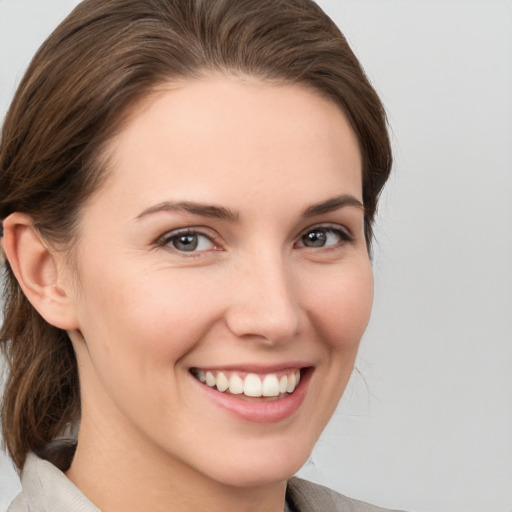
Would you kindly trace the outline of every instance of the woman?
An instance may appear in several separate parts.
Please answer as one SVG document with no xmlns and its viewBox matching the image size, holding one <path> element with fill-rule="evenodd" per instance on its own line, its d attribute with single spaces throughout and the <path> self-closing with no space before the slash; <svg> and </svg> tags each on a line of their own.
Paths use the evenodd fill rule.
<svg viewBox="0 0 512 512">
<path fill-rule="evenodd" d="M 35 56 L 12 103 L 3 128 L 0 162 L 0 213 L 7 266 L 7 302 L 1 340 L 10 368 L 2 409 L 3 432 L 8 451 L 22 474 L 23 490 L 9 510 L 193 510 L 377 510 L 317 486 L 290 478 L 304 463 L 344 392 L 372 306 L 372 277 L 369 254 L 377 199 L 390 171 L 391 157 L 383 107 L 341 33 L 327 16 L 310 0 L 86 0 L 58 27 Z"/>
</svg>

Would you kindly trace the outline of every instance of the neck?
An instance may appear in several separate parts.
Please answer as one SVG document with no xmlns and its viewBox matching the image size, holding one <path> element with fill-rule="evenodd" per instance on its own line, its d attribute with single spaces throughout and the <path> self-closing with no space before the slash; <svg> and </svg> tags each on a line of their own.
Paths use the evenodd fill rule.
<svg viewBox="0 0 512 512">
<path fill-rule="evenodd" d="M 119 430 L 104 429 L 100 423 L 87 421 L 87 415 L 83 415 L 76 452 L 67 476 L 97 507 L 106 512 L 133 512 L 147 509 L 149 505 L 153 512 L 190 512 L 200 510 L 212 512 L 283 512 L 287 482 L 280 482 L 266 485 L 236 486 L 217 481 L 199 472 L 140 438 L 119 436 Z M 108 435 L 114 431 L 117 435 Z"/>
</svg>

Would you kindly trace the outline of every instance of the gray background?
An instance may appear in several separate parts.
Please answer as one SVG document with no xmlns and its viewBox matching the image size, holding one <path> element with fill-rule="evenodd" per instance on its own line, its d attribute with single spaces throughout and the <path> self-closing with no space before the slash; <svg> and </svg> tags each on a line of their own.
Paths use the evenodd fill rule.
<svg viewBox="0 0 512 512">
<path fill-rule="evenodd" d="M 511 0 L 324 0 L 319 2 L 342 28 L 386 104 L 393 133 L 396 163 L 394 173 L 383 197 L 378 222 L 375 262 L 376 290 L 374 314 L 359 355 L 358 368 L 338 410 L 301 474 L 354 497 L 386 506 L 421 512 L 512 512 L 512 12 Z M 0 114 L 2 118 L 18 81 L 33 52 L 60 19 L 78 2 L 71 0 L 0 0 Z M 17 478 L 6 458 L 0 455 L 0 510 L 4 510 L 18 488 Z"/>
</svg>

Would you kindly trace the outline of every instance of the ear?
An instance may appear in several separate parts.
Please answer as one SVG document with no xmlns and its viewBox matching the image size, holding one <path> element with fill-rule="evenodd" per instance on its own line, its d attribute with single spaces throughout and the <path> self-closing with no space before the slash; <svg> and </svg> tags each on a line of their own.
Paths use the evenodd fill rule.
<svg viewBox="0 0 512 512">
<path fill-rule="evenodd" d="M 73 300 L 75 294 L 69 276 L 66 280 L 64 261 L 65 256 L 52 250 L 42 238 L 30 217 L 20 213 L 13 213 L 3 221 L 4 234 L 2 244 L 6 257 L 14 274 L 26 297 L 43 318 L 50 324 L 56 327 L 67 330 L 78 329 Z"/>
</svg>

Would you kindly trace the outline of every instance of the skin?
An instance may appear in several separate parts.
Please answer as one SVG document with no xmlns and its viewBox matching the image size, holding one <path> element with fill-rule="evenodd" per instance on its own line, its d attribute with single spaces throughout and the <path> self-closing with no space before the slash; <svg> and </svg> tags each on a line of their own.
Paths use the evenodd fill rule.
<svg viewBox="0 0 512 512">
<path fill-rule="evenodd" d="M 67 302 L 56 317 L 40 306 L 43 316 L 69 331 L 78 359 L 82 401 L 82 418 L 77 453 L 67 476 L 100 508 L 110 512 L 143 510 L 149 502 L 153 511 L 282 511 L 287 479 L 302 466 L 332 414 L 347 384 L 372 305 L 373 281 L 363 227 L 361 163 L 356 137 L 339 108 L 313 91 L 294 85 L 277 85 L 246 77 L 213 76 L 163 87 L 141 104 L 109 147 L 109 178 L 83 209 L 73 269 L 55 252 L 40 274 Z M 310 377 L 301 407 L 279 422 L 246 421 L 217 405 L 190 372 L 190 368 L 298 366 L 309 366 Z M 14 253 L 16 235 L 21 255 L 30 223 L 17 217 L 6 222 L 6 252 Z M 233 214 L 229 219 L 159 206 L 184 201 L 223 207 Z M 198 251 L 180 251 L 172 235 L 181 228 L 200 233 Z M 307 209 L 341 195 L 351 201 L 326 212 L 303 216 Z M 307 246 L 306 233 L 326 235 L 325 246 Z"/>
</svg>

